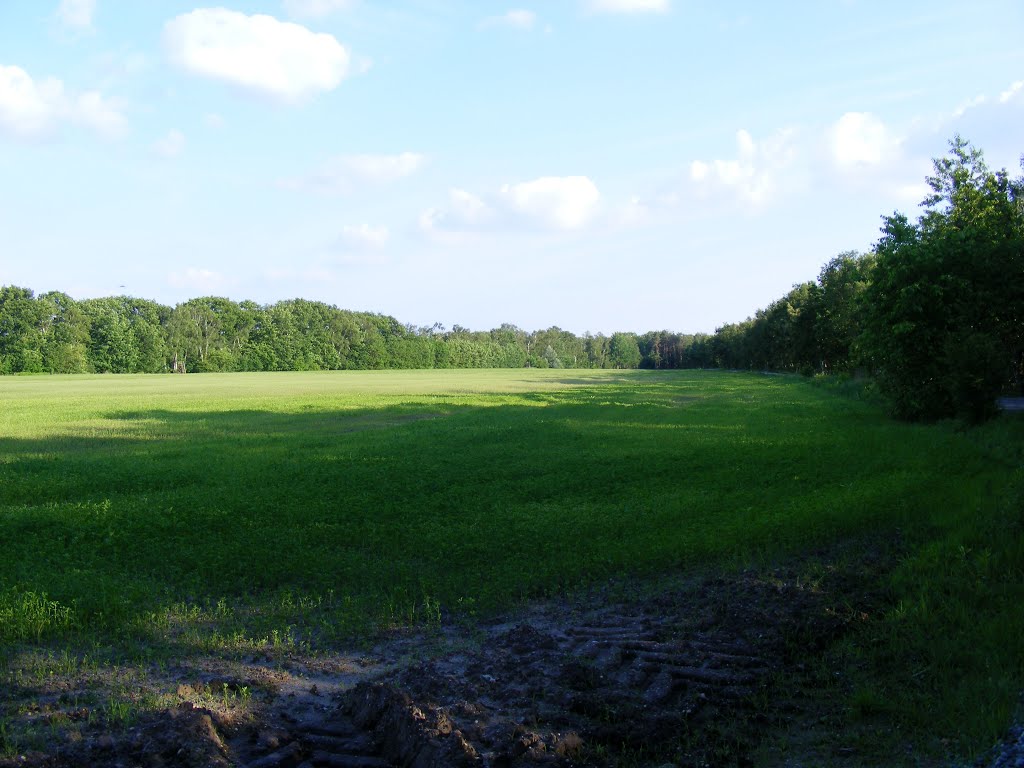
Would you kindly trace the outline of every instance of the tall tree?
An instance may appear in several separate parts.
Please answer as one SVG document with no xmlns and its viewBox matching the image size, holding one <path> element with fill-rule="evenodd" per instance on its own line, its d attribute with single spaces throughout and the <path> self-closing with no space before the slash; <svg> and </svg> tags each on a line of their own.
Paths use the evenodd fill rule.
<svg viewBox="0 0 1024 768">
<path fill-rule="evenodd" d="M 866 320 L 864 347 L 876 370 L 881 388 L 891 397 L 896 415 L 907 418 L 934 419 L 958 414 L 979 420 L 993 413 L 996 394 L 1007 384 L 1024 351 L 1024 220 L 1021 207 L 1021 181 L 1011 182 L 1005 170 L 994 174 L 985 165 L 982 153 L 958 136 L 951 141 L 949 156 L 934 161 L 934 175 L 926 179 L 933 192 L 923 202 L 924 212 L 915 225 L 899 212 L 885 219 L 872 281 L 865 294 Z"/>
<path fill-rule="evenodd" d="M 39 372 L 43 371 L 42 340 L 42 331 L 45 318 L 43 308 L 34 298 L 33 290 L 12 286 L 2 286 L 0 290 L 0 373 Z"/>
<path fill-rule="evenodd" d="M 836 256 L 823 267 L 818 276 L 819 296 L 819 309 L 816 319 L 815 337 L 823 371 L 827 373 L 846 371 L 857 364 L 857 342 L 863 328 L 864 316 L 863 296 L 870 282 L 875 259 L 873 254 L 862 254 L 855 251 L 847 251 Z"/>
<path fill-rule="evenodd" d="M 78 303 L 65 293 L 54 291 L 36 297 L 41 309 L 42 329 L 42 350 L 44 370 L 53 373 L 85 373 L 91 369 L 88 361 L 89 327 L 89 319 Z"/>
<path fill-rule="evenodd" d="M 623 369 L 638 368 L 642 359 L 636 334 L 623 332 L 613 333 L 609 343 L 609 359 L 613 367 Z"/>
</svg>

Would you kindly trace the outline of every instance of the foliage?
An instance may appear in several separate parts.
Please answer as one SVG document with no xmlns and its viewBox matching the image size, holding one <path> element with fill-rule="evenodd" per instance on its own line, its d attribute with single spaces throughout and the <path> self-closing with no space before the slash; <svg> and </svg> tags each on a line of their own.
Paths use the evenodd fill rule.
<svg viewBox="0 0 1024 768">
<path fill-rule="evenodd" d="M 916 224 L 899 212 L 884 218 L 881 238 L 871 253 L 844 252 L 825 264 L 815 281 L 797 285 L 786 295 L 742 322 L 724 325 L 709 339 L 693 340 L 689 356 L 722 368 L 832 374 L 865 370 L 873 373 L 897 417 L 931 420 L 953 416 L 979 422 L 995 414 L 997 394 L 1024 384 L 1024 180 L 1012 181 L 1005 171 L 990 172 L 980 152 L 958 136 L 951 141 L 949 157 L 934 160 L 934 175 L 926 179 L 932 191 Z M 661 368 L 661 340 L 655 336 L 644 359 Z"/>
<path fill-rule="evenodd" d="M 487 332 L 475 332 L 457 325 L 447 332 L 440 324 L 422 328 L 404 326 L 390 316 L 344 310 L 324 303 L 295 299 L 265 305 L 219 297 L 193 298 L 172 308 L 149 301 L 126 296 L 76 301 L 64 293 L 52 292 L 36 297 L 27 289 L 9 286 L 0 295 L 0 373 L 42 372 L 59 373 L 122 373 L 483 368 L 614 368 L 707 366 L 710 362 L 691 353 L 691 347 L 700 337 L 660 332 L 657 343 L 641 352 L 637 335 L 629 333 L 578 336 L 555 326 L 530 333 L 508 323 Z"/>
<path fill-rule="evenodd" d="M 872 281 L 866 291 L 864 348 L 877 373 L 880 386 L 891 399 L 897 416 L 930 419 L 960 415 L 978 421 L 993 414 L 996 395 L 1011 379 L 1024 354 L 1024 218 L 1020 204 L 1020 185 L 1010 181 L 1005 171 L 991 173 L 979 152 L 958 136 L 950 143 L 950 157 L 934 161 L 935 175 L 927 179 L 933 192 L 923 203 L 925 210 L 916 225 L 900 214 L 886 217 Z"/>
</svg>

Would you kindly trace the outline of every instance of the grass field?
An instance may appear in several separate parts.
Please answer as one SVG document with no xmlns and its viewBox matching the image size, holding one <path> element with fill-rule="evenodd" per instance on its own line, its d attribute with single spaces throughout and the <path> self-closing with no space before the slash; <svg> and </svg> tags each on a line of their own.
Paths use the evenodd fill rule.
<svg viewBox="0 0 1024 768">
<path fill-rule="evenodd" d="M 0 664 L 10 673 L 25 648 L 113 648 L 131 658 L 294 645 L 315 651 L 389 625 L 435 623 L 444 614 L 466 619 L 616 577 L 646 577 L 670 571 L 720 569 L 816 554 L 849 539 L 883 542 L 894 566 L 875 576 L 885 602 L 859 633 L 828 652 L 854 676 L 849 717 L 890 719 L 914 741 L 936 733 L 963 754 L 984 747 L 1007 725 L 1024 684 L 1024 536 L 1022 532 L 1022 419 L 1009 417 L 967 432 L 952 424 L 917 426 L 892 422 L 877 406 L 795 378 L 711 372 L 545 371 L 346 372 L 172 376 L 0 377 Z"/>
</svg>

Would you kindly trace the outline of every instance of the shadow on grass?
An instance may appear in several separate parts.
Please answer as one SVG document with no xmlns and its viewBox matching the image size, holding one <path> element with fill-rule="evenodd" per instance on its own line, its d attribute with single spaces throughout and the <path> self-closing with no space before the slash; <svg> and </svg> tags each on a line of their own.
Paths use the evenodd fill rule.
<svg viewBox="0 0 1024 768">
<path fill-rule="evenodd" d="M 166 409 L 116 410 L 75 433 L 34 440 L 0 440 L 0 667 L 15 668 L 34 652 L 59 660 L 67 647 L 147 662 L 332 648 L 387 625 L 430 625 L 449 612 L 473 618 L 535 596 L 574 590 L 617 576 L 635 576 L 807 552 L 854 535 L 900 531 L 912 555 L 891 580 L 892 615 L 873 619 L 850 667 L 864 667 L 863 649 L 879 649 L 877 689 L 915 709 L 914 685 L 954 691 L 957 681 L 937 683 L 943 670 L 971 669 L 979 689 L 959 697 L 977 709 L 994 688 L 985 664 L 999 658 L 997 683 L 1013 686 L 1021 675 L 1004 672 L 1021 657 L 1003 637 L 1009 628 L 1020 634 L 1020 498 L 1010 512 L 991 514 L 1020 466 L 1021 420 L 1010 418 L 970 433 L 890 422 L 871 407 L 778 377 L 719 375 L 707 380 L 645 372 L 625 375 L 617 383 L 471 398 L 437 395 L 375 407 L 303 408 L 286 413 L 257 410 L 179 411 Z M 23 679 L 18 694 L 42 699 L 50 690 L 44 677 Z"/>
<path fill-rule="evenodd" d="M 821 428 L 832 406 L 807 388 L 764 377 L 719 375 L 709 382 L 658 372 L 631 372 L 595 386 L 464 399 L 438 396 L 379 407 L 307 408 L 285 413 L 251 409 L 214 411 L 118 410 L 105 414 L 103 431 L 35 440 L 1 440 L 4 500 L 0 516 L 0 595 L 8 594 L 8 642 L 92 633 L 152 647 L 170 644 L 180 653 L 291 643 L 326 643 L 382 625 L 429 623 L 443 610 L 473 615 L 617 575 L 648 573 L 806 547 L 879 524 L 898 525 L 889 502 L 899 497 L 905 515 L 957 496 L 955 473 L 938 478 L 927 452 L 935 442 L 923 431 L 859 415 Z M 948 461 L 964 473 L 978 466 L 960 448 Z"/>
</svg>

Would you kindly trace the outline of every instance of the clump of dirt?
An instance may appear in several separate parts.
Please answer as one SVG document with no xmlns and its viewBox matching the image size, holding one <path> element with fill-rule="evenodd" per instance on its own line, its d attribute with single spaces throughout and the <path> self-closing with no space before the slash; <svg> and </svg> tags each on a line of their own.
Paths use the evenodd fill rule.
<svg viewBox="0 0 1024 768">
<path fill-rule="evenodd" d="M 751 572 L 639 588 L 632 597 L 600 588 L 587 596 L 541 603 L 502 619 L 470 625 L 454 623 L 425 634 L 394 633 L 368 654 L 283 660 L 205 661 L 202 669 L 181 667 L 152 684 L 175 689 L 179 704 L 140 715 L 133 725 L 112 729 L 99 722 L 13 758 L 0 760 L 0 766 L 250 766 L 254 768 L 348 766 L 352 768 L 486 766 L 731 765 L 747 765 L 777 713 L 772 709 L 792 704 L 793 696 L 777 696 L 776 684 L 814 649 L 828 646 L 851 621 L 820 588 L 806 584 L 789 572 Z M 223 689 L 225 706 L 197 694 Z M 231 693 L 240 691 L 251 697 L 244 708 Z"/>
<path fill-rule="evenodd" d="M 359 724 L 377 734 L 387 759 L 401 765 L 465 765 L 523 766 L 537 763 L 617 765 L 627 758 L 640 764 L 741 764 L 760 738 L 758 723 L 775 678 L 792 660 L 791 638 L 831 636 L 841 629 L 843 618 L 827 610 L 821 595 L 790 580 L 742 576 L 687 584 L 645 599 L 607 604 L 596 595 L 589 605 L 544 604 L 508 622 L 498 622 L 476 628 L 482 635 L 474 647 L 436 655 L 374 682 L 364 682 L 342 697 L 343 708 Z M 396 741 L 391 734 L 409 732 Z"/>
</svg>

